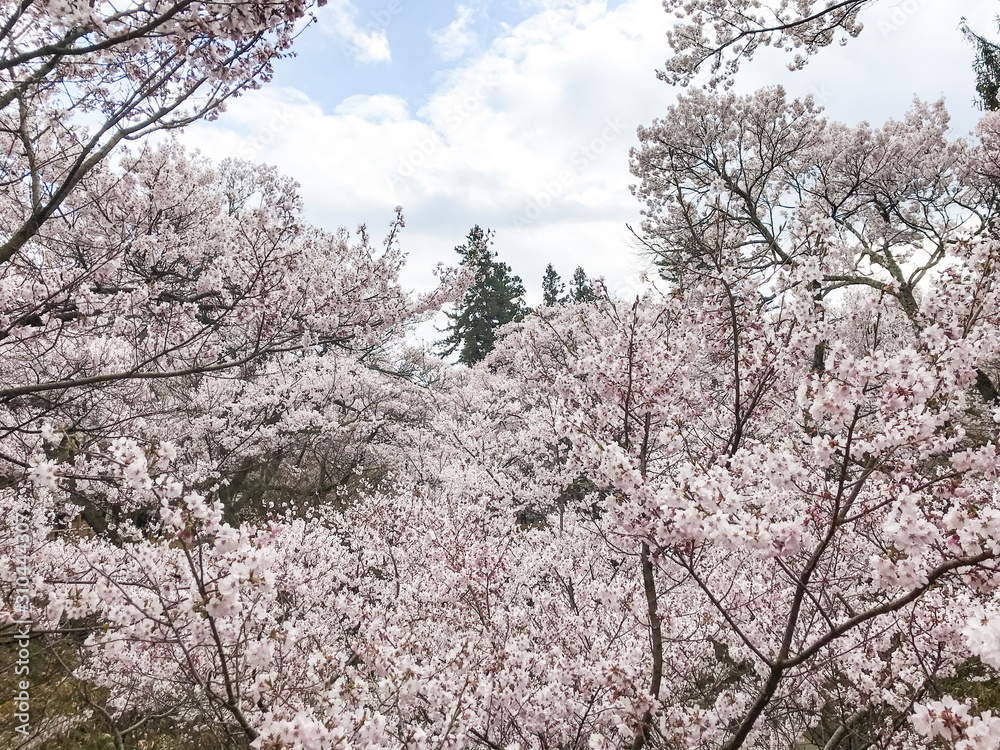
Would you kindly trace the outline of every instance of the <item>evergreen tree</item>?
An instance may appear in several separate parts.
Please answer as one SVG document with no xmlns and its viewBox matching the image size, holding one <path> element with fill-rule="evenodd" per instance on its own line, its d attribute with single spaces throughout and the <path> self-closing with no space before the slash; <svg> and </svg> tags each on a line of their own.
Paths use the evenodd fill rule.
<svg viewBox="0 0 1000 750">
<path fill-rule="evenodd" d="M 522 281 L 507 264 L 496 260 L 497 254 L 492 249 L 492 232 L 482 230 L 477 224 L 468 234 L 467 243 L 455 248 L 463 260 L 461 264 L 474 272 L 474 282 L 467 291 L 459 307 L 453 313 L 447 313 L 449 324 L 446 330 L 448 334 L 439 344 L 442 353 L 447 356 L 459 351 L 459 362 L 470 366 L 482 360 L 493 349 L 496 339 L 496 330 L 504 324 L 522 319 L 526 312 L 523 297 L 525 291 Z"/>
<path fill-rule="evenodd" d="M 596 301 L 597 297 L 589 280 L 582 266 L 577 266 L 574 272 L 570 285 L 569 301 L 575 303 L 590 303 Z"/>
<path fill-rule="evenodd" d="M 980 98 L 980 104 L 985 110 L 992 111 L 1000 110 L 1000 45 L 990 41 L 972 30 L 963 19 L 961 28 L 966 37 L 975 49 L 976 57 L 973 68 L 976 75 L 976 88 Z"/>
<path fill-rule="evenodd" d="M 543 305 L 552 306 L 565 303 L 566 297 L 562 295 L 565 290 L 565 285 L 551 263 L 549 263 L 546 268 L 542 281 Z"/>
</svg>

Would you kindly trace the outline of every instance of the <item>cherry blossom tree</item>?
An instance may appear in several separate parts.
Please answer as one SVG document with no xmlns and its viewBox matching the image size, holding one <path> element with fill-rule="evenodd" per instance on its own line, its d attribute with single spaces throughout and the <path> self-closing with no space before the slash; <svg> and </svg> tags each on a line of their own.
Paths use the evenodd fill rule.
<svg viewBox="0 0 1000 750">
<path fill-rule="evenodd" d="M 232 519 L 264 516 L 266 507 L 292 499 L 297 511 L 328 496 L 343 504 L 343 489 L 386 477 L 378 451 L 420 416 L 412 379 L 422 365 L 401 343 L 406 327 L 453 298 L 450 284 L 414 300 L 397 285 L 403 258 L 396 239 L 404 221 L 398 211 L 382 249 L 372 244 L 367 231 L 328 233 L 303 224 L 295 184 L 268 168 L 225 162 L 216 168 L 170 143 L 115 152 L 117 145 L 219 113 L 226 99 L 269 78 L 271 61 L 286 51 L 307 4 L 217 5 L 198 3 L 69 6 L 24 3 L 10 6 L 2 17 L 3 76 L 9 83 L 0 111 L 6 122 L 2 273 L 3 467 L 6 498 L 4 550 L 13 550 L 17 512 L 30 510 L 38 569 L 51 574 L 33 581 L 37 601 L 59 601 L 51 583 L 66 580 L 91 543 L 109 568 L 127 562 L 129 545 L 144 544 L 164 555 L 179 542 L 164 536 L 157 510 L 149 473 L 175 464 L 197 497 L 200 489 Z M 116 704 L 111 677 L 103 683 L 111 702 L 87 704 L 105 718 L 116 742 L 152 716 L 219 718 L 204 674 L 183 671 L 202 700 L 146 682 Z M 81 687 L 98 684 L 100 674 L 121 676 L 121 662 L 99 659 L 95 644 L 76 678 Z M 80 511 L 97 537 L 48 547 Z M 127 600 L 105 601 L 99 615 L 108 629 Z M 114 585 L 155 580 L 172 565 L 163 558 L 149 580 L 136 573 Z M 14 602 L 14 576 L 3 589 L 6 603 Z M 53 609 L 51 637 L 66 626 Z M 236 722 L 248 738 L 258 731 Z"/>
<path fill-rule="evenodd" d="M 118 143 L 140 139 L 154 131 L 174 129 L 206 116 L 214 117 L 229 98 L 270 78 L 272 61 L 289 50 L 297 25 L 311 6 L 305 2 L 204 3 L 186 0 L 118 5 L 107 2 L 26 2 L 7 0 L 0 9 L 0 77 L 4 91 L 0 98 L 3 162 L 2 195 L 11 209 L 2 217 L 0 263 L 6 263 L 27 244 L 47 221 L 70 211 L 61 208 L 82 178 L 110 155 Z"/>
<path fill-rule="evenodd" d="M 483 362 L 458 370 L 406 346 L 407 327 L 461 296 L 471 279 L 443 271 L 440 288 L 417 298 L 400 288 L 399 212 L 380 248 L 367 231 L 329 233 L 304 223 L 296 185 L 270 168 L 229 161 L 214 165 L 168 141 L 109 156 L 102 146 L 197 114 L 258 79 L 305 7 L 176 5 L 163 9 L 162 29 L 137 5 L 95 24 L 97 10 L 26 6 L 10 10 L 7 35 L 40 36 L 31 59 L 10 41 L 23 110 L 14 129 L 6 224 L 13 248 L 0 262 L 0 515 L 0 594 L 5 638 L 16 613 L 30 617 L 33 636 L 63 668 L 91 719 L 123 750 L 149 722 L 161 721 L 229 748 L 684 748 L 714 750 L 761 747 L 994 749 L 1000 736 L 998 710 L 968 688 L 1000 679 L 1000 497 L 997 493 L 1000 335 L 1000 241 L 996 234 L 1000 119 L 985 117 L 974 141 L 950 137 L 944 105 L 916 102 L 904 119 L 878 128 L 831 123 L 811 101 L 789 101 L 777 87 L 746 97 L 691 92 L 641 134 L 631 160 L 645 219 L 638 233 L 664 277 L 635 299 L 623 300 L 596 283 L 586 299 L 540 310 L 506 327 Z M 96 141 L 65 139 L 39 125 L 50 101 L 79 94 L 83 111 L 124 112 Z M 808 48 L 828 42 L 831 19 L 851 31 L 862 2 L 828 6 L 825 19 L 808 3 L 780 5 L 780 27 Z M 122 111 L 128 56 L 169 72 L 160 94 Z M 48 75 L 86 78 L 93 64 L 94 91 L 49 88 Z M 36 166 L 36 125 L 51 140 L 53 173 Z M 39 13 L 59 12 L 69 25 L 28 31 Z M 180 40 L 191 48 L 190 75 L 168 61 Z M 753 3 L 735 6 L 752 25 L 770 23 Z M 27 574 L 15 562 L 26 538 L 32 555 Z M 160 95 L 180 97 L 164 114 L 150 108 Z"/>
<path fill-rule="evenodd" d="M 421 416 L 403 343 L 405 328 L 453 298 L 450 282 L 415 300 L 398 287 L 402 259 L 397 239 L 403 218 L 397 214 L 383 247 L 375 248 L 363 226 L 356 241 L 345 232 L 329 234 L 302 223 L 296 185 L 269 168 L 229 162 L 215 168 L 170 142 L 127 156 L 114 168 L 98 164 L 73 191 L 74 221 L 48 223 L 32 241 L 32 252 L 15 255 L 3 268 L 6 331 L 2 341 L 5 500 L 4 549 L 11 551 L 19 512 L 32 518 L 35 603 L 48 602 L 32 619 L 51 659 L 64 660 L 81 622 L 99 622 L 120 641 L 176 612 L 133 602 L 176 577 L 180 542 L 164 530 L 157 503 L 177 485 L 151 483 L 169 465 L 182 474 L 192 497 L 202 497 L 234 522 L 292 508 L 291 518 L 322 502 L 344 504 L 346 490 L 384 478 L 385 449 Z M 167 656 L 181 625 L 155 635 L 164 639 L 143 681 L 135 670 L 125 686 L 114 682 L 123 675 L 123 648 L 91 643 L 65 665 L 118 746 L 153 717 L 173 716 L 181 727 L 206 726 L 223 737 L 257 735 L 211 693 L 212 680 L 190 664 L 178 673 Z M 13 602 L 16 555 L 5 556 L 5 598 Z M 76 539 L 70 532 L 80 514 L 96 537 Z M 59 611 L 60 591 L 53 583 L 71 584 L 70 605 Z M 100 579 L 124 598 L 109 598 L 90 586 Z M 191 586 L 208 586 L 202 569 L 187 570 Z M 228 650 L 216 661 L 195 663 L 229 669 Z M 133 555 L 140 550 L 152 568 L 137 567 Z M 106 691 L 107 700 L 93 700 L 94 689 Z M 201 556 L 201 540 L 189 550 Z M 80 605 L 81 586 L 90 587 Z"/>
<path fill-rule="evenodd" d="M 627 521 L 655 517 L 661 567 L 678 567 L 694 580 L 731 635 L 724 645 L 759 676 L 751 694 L 734 700 L 742 707 L 718 741 L 722 747 L 739 747 L 762 731 L 789 731 L 768 717 L 774 709 L 803 723 L 785 738 L 807 737 L 833 748 L 854 732 L 869 733 L 864 741 L 895 746 L 909 727 L 907 717 L 942 677 L 973 656 L 960 636 L 976 605 L 993 590 L 995 543 L 981 522 L 994 513 L 997 394 L 988 372 L 996 361 L 993 200 L 989 138 L 980 149 L 947 138 L 944 108 L 917 104 L 905 120 L 876 131 L 827 123 L 809 102 L 787 102 L 778 88 L 743 97 L 684 96 L 664 120 L 641 132 L 642 146 L 632 157 L 646 211 L 645 241 L 689 292 L 702 298 L 698 317 L 730 332 L 703 336 L 716 350 L 711 362 L 720 387 L 701 392 L 714 416 L 678 426 L 677 446 L 700 457 L 674 480 L 678 501 L 657 512 L 661 491 L 629 507 Z M 722 524 L 725 551 L 714 557 L 701 547 L 713 516 Z M 767 538 L 770 573 L 749 563 L 747 548 Z M 643 490 L 642 453 L 632 448 L 631 482 Z M 897 659 L 921 664 L 919 671 L 904 679 L 894 666 Z M 920 707 L 912 725 L 929 737 L 927 712 Z M 649 409 L 650 432 L 630 441 L 636 447 L 661 423 Z M 990 717 L 986 712 L 980 741 L 989 747 Z M 744 621 L 726 600 L 749 607 Z M 970 522 L 978 540 L 960 541 Z M 731 491 L 741 498 L 734 506 L 723 501 Z M 864 663 L 852 664 L 856 648 L 864 652 Z M 878 670 L 890 680 L 876 690 Z M 730 533 L 740 539 L 732 560 Z M 875 635 L 892 648 L 864 640 Z M 783 682 L 796 687 L 782 698 Z M 684 346 L 695 352 L 700 336 Z M 693 521 L 698 533 L 681 531 Z M 763 594 L 769 606 L 753 604 Z"/>
<path fill-rule="evenodd" d="M 874 746 L 909 748 L 933 738 L 969 750 L 995 744 L 995 712 L 973 702 L 959 674 L 996 680 L 997 408 L 982 383 L 1000 356 L 996 245 L 991 226 L 993 146 L 989 119 L 978 145 L 946 138 L 943 109 L 918 106 L 905 124 L 847 128 L 772 90 L 748 99 L 689 96 L 644 135 L 633 161 L 647 207 L 646 236 L 680 282 L 626 302 L 598 287 L 598 301 L 546 310 L 509 327 L 489 358 L 474 368 L 402 380 L 369 347 L 340 342 L 266 357 L 237 379 L 211 373 L 176 395 L 177 411 L 154 428 L 95 441 L 85 460 L 38 453 L 69 435 L 52 422 L 27 450 L 29 470 L 8 492 L 11 508 L 30 508 L 39 541 L 35 621 L 55 630 L 69 623 L 102 622 L 79 648 L 75 678 L 109 696 L 99 707 L 123 743 L 139 717 L 169 714 L 182 725 L 214 727 L 229 743 L 260 747 L 636 747 Z M 362 453 L 384 467 L 350 488 L 321 491 L 308 511 L 226 517 L 227 490 L 217 457 L 283 456 L 278 476 L 298 476 L 310 487 L 321 467 L 293 449 L 331 439 L 341 457 L 376 426 L 387 440 Z M 111 494 L 119 507 L 147 509 L 144 522 L 84 539 L 51 531 L 55 512 L 72 513 L 70 489 L 81 495 Z M 362 296 L 338 299 L 347 310 L 369 310 Z M 396 318 L 370 314 L 359 319 L 383 326 Z"/>
<path fill-rule="evenodd" d="M 227 479 L 228 494 L 239 494 L 251 464 L 259 468 L 266 452 L 273 465 L 280 455 L 266 434 L 305 434 L 310 420 L 329 443 L 329 426 L 351 420 L 364 433 L 357 415 L 398 389 L 394 386 L 378 395 L 356 372 L 371 367 L 391 370 L 406 325 L 449 300 L 445 288 L 414 301 L 398 288 L 397 277 L 403 258 L 396 240 L 403 219 L 398 215 L 382 250 L 373 247 L 363 227 L 355 244 L 346 232 L 331 235 L 303 224 L 295 185 L 266 168 L 229 163 L 216 170 L 170 143 L 126 158 L 118 171 L 97 167 L 77 190 L 74 221 L 52 224 L 35 237 L 33 253 L 16 256 L 2 269 L 7 331 L 0 344 L 4 374 L 4 459 L 15 474 L 30 464 L 43 428 L 56 431 L 46 447 L 47 461 L 86 453 L 90 446 L 125 436 L 153 445 L 165 440 L 201 447 L 183 452 L 206 478 Z M 79 496 L 95 529 L 104 529 L 107 515 L 86 494 Z M 298 411 L 294 428 L 279 423 L 282 416 Z M 302 390 L 308 378 L 316 379 L 302 397 L 288 389 Z M 254 383 L 270 383 L 265 398 Z M 364 442 L 357 436 L 347 441 L 360 450 Z M 348 358 L 323 356 L 336 350 Z M 397 404 L 394 415 L 408 410 Z"/>
<path fill-rule="evenodd" d="M 875 4 L 878 0 L 736 0 L 728 2 L 717 0 L 663 0 L 664 9 L 676 19 L 666 34 L 673 53 L 658 76 L 671 84 L 688 85 L 701 73 L 707 73 L 703 80 L 711 88 L 731 86 L 741 64 L 749 60 L 763 47 L 773 47 L 791 55 L 790 70 L 801 69 L 813 54 L 835 42 L 844 43 L 860 34 L 864 28 L 862 11 Z M 975 73 L 982 106 L 986 109 L 995 108 L 997 87 L 996 44 L 972 29 L 961 19 L 961 29 L 976 53 Z M 923 1 L 899 4 L 896 11 L 904 18 L 915 11 Z M 883 32 L 891 33 L 895 28 L 882 28 Z"/>
<path fill-rule="evenodd" d="M 873 4 L 875 0 L 794 0 L 720 2 L 716 0 L 664 0 L 664 10 L 680 19 L 667 32 L 673 53 L 659 77 L 671 83 L 685 85 L 707 64 L 710 71 L 709 86 L 731 82 L 742 61 L 750 59 L 760 47 L 773 46 L 789 52 L 798 51 L 789 67 L 801 68 L 811 54 L 840 38 L 857 36 L 864 28 L 858 17 L 864 8 Z"/>
</svg>

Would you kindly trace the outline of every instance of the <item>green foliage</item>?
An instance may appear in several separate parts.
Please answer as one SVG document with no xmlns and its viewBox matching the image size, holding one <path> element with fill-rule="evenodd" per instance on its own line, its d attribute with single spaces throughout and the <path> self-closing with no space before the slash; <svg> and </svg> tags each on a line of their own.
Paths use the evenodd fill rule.
<svg viewBox="0 0 1000 750">
<path fill-rule="evenodd" d="M 108 709 L 105 692 L 90 686 L 85 681 L 70 679 L 69 672 L 79 666 L 80 646 L 95 623 L 77 621 L 71 624 L 79 631 L 66 634 L 47 634 L 33 637 L 30 644 L 30 674 L 26 677 L 15 673 L 13 667 L 17 658 L 17 642 L 10 627 L 0 629 L 0 695 L 0 748 L 19 748 L 24 742 L 24 737 L 16 731 L 14 696 L 18 693 L 19 680 L 28 679 L 31 702 L 28 747 L 49 750 L 119 750 L 106 717 Z M 226 735 L 222 727 L 182 721 L 168 713 L 161 716 L 145 716 L 127 713 L 116 723 L 123 750 L 248 750 L 246 741 Z"/>
<path fill-rule="evenodd" d="M 523 298 L 525 290 L 522 281 L 506 263 L 498 261 L 496 252 L 492 250 L 492 233 L 488 230 L 484 231 L 478 225 L 469 231 L 466 244 L 454 248 L 462 258 L 462 265 L 473 272 L 474 280 L 457 309 L 447 314 L 449 321 L 446 338 L 439 342 L 442 354 L 449 355 L 459 351 L 459 362 L 470 366 L 482 361 L 495 345 L 497 329 L 506 324 L 522 319 L 527 311 Z"/>
<path fill-rule="evenodd" d="M 980 106 L 987 111 L 995 111 L 1000 110 L 1000 45 L 990 41 L 976 32 L 972 31 L 963 17 L 961 28 L 967 39 L 972 45 L 976 54 L 976 58 L 973 67 L 976 77 L 976 88 L 980 98 Z"/>
<path fill-rule="evenodd" d="M 958 700 L 971 699 L 976 702 L 976 714 L 989 709 L 995 716 L 1000 710 L 1000 678 L 996 678 L 996 671 L 984 664 L 977 658 L 973 658 L 959 665 L 954 676 L 941 684 L 938 693 L 943 694 L 949 694 Z"/>
<path fill-rule="evenodd" d="M 542 282 L 543 304 L 547 306 L 552 306 L 564 303 L 566 299 L 563 295 L 565 289 L 565 285 L 551 263 L 549 263 L 546 268 Z"/>
<path fill-rule="evenodd" d="M 593 287 L 582 266 L 577 266 L 570 283 L 569 292 L 564 294 L 566 287 L 550 262 L 542 279 L 543 305 L 551 306 L 580 303 L 591 303 L 597 300 Z"/>
<path fill-rule="evenodd" d="M 577 266 L 574 272 L 570 285 L 569 301 L 575 303 L 591 303 L 596 301 L 597 297 L 591 284 L 582 266 Z"/>
</svg>

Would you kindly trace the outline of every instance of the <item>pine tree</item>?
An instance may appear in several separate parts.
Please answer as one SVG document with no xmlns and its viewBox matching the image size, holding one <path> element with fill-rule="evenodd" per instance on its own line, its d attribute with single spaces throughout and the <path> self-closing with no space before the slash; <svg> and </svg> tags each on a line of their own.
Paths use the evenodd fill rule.
<svg viewBox="0 0 1000 750">
<path fill-rule="evenodd" d="M 565 303 L 567 298 L 562 294 L 565 290 L 565 285 L 551 263 L 549 263 L 546 268 L 542 282 L 543 304 L 547 306 L 553 306 Z"/>
<path fill-rule="evenodd" d="M 973 67 L 976 77 L 976 88 L 980 98 L 980 104 L 986 111 L 995 111 L 1000 110 L 1000 45 L 990 41 L 981 35 L 971 30 L 963 18 L 961 28 L 967 39 L 975 49 L 976 57 Z"/>
<path fill-rule="evenodd" d="M 467 243 L 455 248 L 462 259 L 462 265 L 474 272 L 474 280 L 457 309 L 447 314 L 449 321 L 446 338 L 439 342 L 442 354 L 449 355 L 459 351 L 459 362 L 470 366 L 484 359 L 494 347 L 497 329 L 505 324 L 522 319 L 526 312 L 523 296 L 525 291 L 522 281 L 507 264 L 496 260 L 497 254 L 491 249 L 493 232 L 482 230 L 477 224 L 468 234 Z"/>
<path fill-rule="evenodd" d="M 575 303 L 590 303 L 596 301 L 597 297 L 591 284 L 582 266 L 577 266 L 574 272 L 570 285 L 569 301 Z"/>
</svg>

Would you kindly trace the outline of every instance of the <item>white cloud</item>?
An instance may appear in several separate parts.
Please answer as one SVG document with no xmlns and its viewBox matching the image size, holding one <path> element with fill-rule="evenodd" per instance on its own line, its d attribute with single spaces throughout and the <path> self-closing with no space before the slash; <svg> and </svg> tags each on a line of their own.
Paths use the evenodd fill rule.
<svg viewBox="0 0 1000 750">
<path fill-rule="evenodd" d="M 972 27 L 990 34 L 996 28 L 995 5 L 977 0 L 953 0 L 947 3 L 934 3 L 923 0 L 902 2 L 883 0 L 874 4 L 860 15 L 865 27 L 860 36 L 843 46 L 835 45 L 820 51 L 801 71 L 791 73 L 785 68 L 791 57 L 774 50 L 765 50 L 754 63 L 741 70 L 736 82 L 736 91 L 747 92 L 779 81 L 793 96 L 811 95 L 825 107 L 830 117 L 850 123 L 866 120 L 874 124 L 902 117 L 916 96 L 928 102 L 945 96 L 955 133 L 961 135 L 969 132 L 981 114 L 973 105 L 974 98 L 973 49 L 965 40 L 959 28 L 960 20 L 965 16 Z"/>
<path fill-rule="evenodd" d="M 373 229 L 389 221 L 393 205 L 402 204 L 408 216 L 404 242 L 411 255 L 409 279 L 418 288 L 431 283 L 430 269 L 439 260 L 453 261 L 451 250 L 475 223 L 497 229 L 497 249 L 533 290 L 550 260 L 567 277 L 578 263 L 618 287 L 633 284 L 641 263 L 635 259 L 624 222 L 636 220 L 638 209 L 629 192 L 628 149 L 635 141 L 635 128 L 661 112 L 667 91 L 652 74 L 661 57 L 666 15 L 653 3 L 634 2 L 612 12 L 598 1 L 547 10 L 505 33 L 488 49 L 451 70 L 414 115 L 397 96 L 353 96 L 326 113 L 295 91 L 266 87 L 233 103 L 231 112 L 214 125 L 198 125 L 189 135 L 219 156 L 254 143 L 258 159 L 275 164 L 301 182 L 312 220 L 327 227 L 365 222 Z M 283 113 L 287 124 L 272 138 L 269 133 L 273 112 Z M 244 127 L 247 117 L 259 119 L 259 132 Z M 230 122 L 240 123 L 240 135 L 225 132 Z"/>
<path fill-rule="evenodd" d="M 356 23 L 357 10 L 349 0 L 332 0 L 316 12 L 320 28 L 339 39 L 341 51 L 352 60 L 363 63 L 380 62 L 390 62 L 391 52 L 386 34 L 385 26 L 374 20 L 362 27 Z"/>
<path fill-rule="evenodd" d="M 474 19 L 475 12 L 472 7 L 464 4 L 459 4 L 457 10 L 457 18 L 445 28 L 431 32 L 435 53 L 444 60 L 450 61 L 460 59 L 475 48 L 478 40 L 477 36 L 471 27 Z"/>
<path fill-rule="evenodd" d="M 353 116 L 374 123 L 397 123 L 409 119 L 408 105 L 402 97 L 391 95 L 355 95 L 343 100 L 334 110 L 335 115 Z"/>
<path fill-rule="evenodd" d="M 411 255 L 405 278 L 414 289 L 432 285 L 431 269 L 440 260 L 455 261 L 452 249 L 475 223 L 495 229 L 498 253 L 520 274 L 537 302 L 541 275 L 549 261 L 567 278 L 578 263 L 622 292 L 634 290 L 649 262 L 640 257 L 625 225 L 639 220 L 639 207 L 629 191 L 628 151 L 636 143 L 635 128 L 664 114 L 677 92 L 654 78 L 668 52 L 663 36 L 670 19 L 654 0 L 627 0 L 610 10 L 605 2 L 545 2 L 545 8 L 440 76 L 422 106 L 409 108 L 401 97 L 378 94 L 349 97 L 330 113 L 296 90 L 265 87 L 236 101 L 219 122 L 194 126 L 185 137 L 214 155 L 245 155 L 275 164 L 300 182 L 311 221 L 329 228 L 366 223 L 374 234 L 391 219 L 392 206 L 403 204 L 408 219 L 402 242 Z M 948 93 L 957 131 L 967 132 L 974 122 L 971 53 L 957 32 L 950 36 L 941 31 L 956 26 L 963 11 L 973 20 L 972 0 L 956 0 L 952 6 L 925 4 L 888 36 L 880 33 L 876 14 L 861 37 L 845 47 L 825 50 L 801 72 L 788 73 L 783 55 L 764 56 L 743 72 L 737 86 L 741 91 L 781 81 L 793 95 L 815 94 L 826 103 L 829 116 L 851 122 L 901 117 L 915 93 L 927 99 Z M 931 42 L 935 55 L 920 53 Z M 892 2 L 879 12 L 892 14 Z"/>
</svg>

